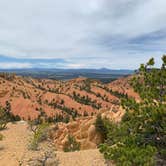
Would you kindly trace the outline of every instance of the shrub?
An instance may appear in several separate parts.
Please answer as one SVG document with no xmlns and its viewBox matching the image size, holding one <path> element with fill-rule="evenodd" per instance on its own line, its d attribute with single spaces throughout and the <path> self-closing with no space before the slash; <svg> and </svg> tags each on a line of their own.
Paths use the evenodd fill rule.
<svg viewBox="0 0 166 166">
<path fill-rule="evenodd" d="M 37 129 L 33 130 L 34 134 L 32 140 L 30 142 L 29 148 L 32 150 L 37 150 L 38 146 L 39 143 L 47 139 L 48 134 L 48 130 L 49 124 L 47 123 L 41 123 L 43 124 L 38 124 L 40 125 L 36 126 L 36 128 Z"/>
<path fill-rule="evenodd" d="M 68 135 L 68 141 L 65 143 L 63 148 L 64 152 L 68 152 L 79 151 L 80 149 L 80 143 L 78 143 L 74 137 L 70 135 Z"/>
<path fill-rule="evenodd" d="M 4 137 L 1 133 L 0 136 L 0 141 L 2 141 Z"/>
<path fill-rule="evenodd" d="M 102 141 L 106 140 L 108 131 L 110 127 L 110 123 L 108 119 L 102 119 L 101 115 L 99 113 L 99 116 L 98 114 L 95 122 L 95 125 L 96 131 L 100 133 L 102 137 Z"/>
<path fill-rule="evenodd" d="M 88 116 L 88 114 L 85 110 L 83 115 L 86 116 L 84 117 Z"/>
<path fill-rule="evenodd" d="M 1 130 L 5 129 L 7 124 L 9 120 L 9 119 L 5 110 L 1 108 L 0 109 L 0 130 Z"/>
</svg>

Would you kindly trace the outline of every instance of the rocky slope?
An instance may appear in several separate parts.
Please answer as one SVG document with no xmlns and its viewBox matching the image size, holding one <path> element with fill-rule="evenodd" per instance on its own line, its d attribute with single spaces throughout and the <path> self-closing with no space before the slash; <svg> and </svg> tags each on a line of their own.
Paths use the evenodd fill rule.
<svg viewBox="0 0 166 166">
<path fill-rule="evenodd" d="M 119 106 L 119 96 L 112 92 L 112 90 L 118 93 L 126 93 L 135 97 L 137 97 L 128 85 L 128 81 L 124 78 L 109 84 L 102 84 L 101 82 L 84 78 L 79 78 L 63 82 L 62 81 L 50 80 L 43 79 L 41 80 L 28 77 L 21 77 L 9 74 L 0 74 L 0 105 L 10 108 L 14 115 L 19 115 L 23 119 L 27 120 L 36 118 L 43 113 L 48 117 L 56 117 L 60 119 L 65 118 L 77 117 L 90 115 L 94 115 L 99 112 L 100 109 L 110 110 L 114 106 Z M 124 88 L 125 90 L 127 86 L 127 91 L 123 91 Z"/>
<path fill-rule="evenodd" d="M 59 160 L 61 165 L 70 165 L 75 166 L 80 164 L 89 166 L 105 165 L 103 158 L 96 148 L 101 142 L 101 136 L 96 130 L 94 124 L 99 113 L 103 118 L 105 117 L 116 122 L 120 121 L 125 112 L 120 105 L 120 97 L 127 95 L 135 98 L 139 101 L 139 96 L 134 92 L 129 83 L 130 81 L 130 77 L 117 80 L 108 84 L 103 84 L 98 81 L 85 78 L 79 78 L 67 81 L 60 81 L 44 79 L 35 79 L 28 77 L 20 77 L 12 74 L 0 73 L 0 105 L 15 115 L 17 115 L 24 120 L 31 120 L 36 119 L 41 115 L 50 120 L 50 118 L 55 122 L 59 122 L 52 126 L 50 136 L 52 143 L 51 145 L 47 142 L 42 145 L 37 153 L 28 150 L 29 138 L 32 133 L 28 130 L 28 126 L 25 121 L 21 121 L 16 124 L 8 124 L 7 129 L 1 132 L 6 137 L 0 143 L 1 148 L 0 153 L 0 164 L 5 165 L 7 160 L 10 166 L 12 162 L 12 166 L 21 164 L 24 165 L 37 165 L 46 162 L 45 157 L 45 153 L 48 149 L 53 155 L 52 151 L 58 150 L 56 161 L 52 154 L 48 161 L 51 162 L 57 162 L 57 157 Z M 72 135 L 81 146 L 81 152 L 66 153 L 62 152 L 63 147 L 66 142 L 69 135 Z M 53 146 L 56 149 L 52 149 Z"/>
<path fill-rule="evenodd" d="M 135 90 L 131 87 L 130 83 L 133 76 L 128 76 L 130 77 L 119 78 L 119 79 L 112 82 L 108 84 L 108 87 L 114 92 L 118 92 L 122 94 L 126 94 L 130 97 L 132 97 L 136 99 L 138 102 L 140 99 L 139 95 L 134 91 Z"/>
<path fill-rule="evenodd" d="M 0 104 L 5 108 L 10 110 L 14 115 L 19 115 L 23 120 L 35 119 L 41 115 L 47 118 L 52 118 L 55 122 L 59 122 L 56 127 L 57 127 L 56 131 L 52 130 L 51 136 L 54 141 L 54 144 L 57 150 L 62 150 L 65 143 L 67 141 L 68 135 L 72 135 L 81 145 L 81 150 L 90 149 L 94 149 L 101 141 L 100 135 L 96 132 L 94 124 L 96 119 L 96 114 L 101 114 L 102 116 L 115 121 L 120 121 L 125 111 L 120 107 L 120 97 L 126 94 L 139 100 L 139 96 L 135 93 L 129 84 L 130 77 L 126 78 L 121 78 L 109 84 L 103 84 L 98 81 L 85 78 L 79 78 L 63 82 L 54 80 L 42 79 L 41 80 L 28 77 L 21 77 L 10 74 L 5 74 L 0 74 Z M 63 122 L 70 122 L 68 123 L 61 123 Z"/>
</svg>

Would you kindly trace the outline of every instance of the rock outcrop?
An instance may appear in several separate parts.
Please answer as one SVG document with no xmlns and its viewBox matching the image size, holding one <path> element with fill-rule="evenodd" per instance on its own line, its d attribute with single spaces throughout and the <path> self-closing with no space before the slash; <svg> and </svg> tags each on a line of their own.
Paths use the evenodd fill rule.
<svg viewBox="0 0 166 166">
<path fill-rule="evenodd" d="M 72 135 L 81 145 L 81 150 L 91 149 L 95 149 L 101 142 L 102 141 L 100 133 L 97 132 L 95 126 L 96 116 L 92 117 L 90 117 L 80 118 L 75 121 L 71 122 L 67 123 L 69 124 L 60 123 L 58 124 L 57 129 L 58 130 L 53 130 L 51 133 L 52 137 L 54 140 L 55 145 L 58 150 L 63 150 L 63 145 L 64 147 L 65 142 L 67 142 L 68 135 Z M 101 114 L 102 118 L 106 118 L 112 120 L 116 122 L 119 122 L 124 114 L 126 112 L 120 107 L 118 107 L 116 112 L 112 112 L 114 111 L 112 110 L 116 108 L 112 108 L 108 111 L 102 110 L 99 111 L 99 114 Z"/>
</svg>

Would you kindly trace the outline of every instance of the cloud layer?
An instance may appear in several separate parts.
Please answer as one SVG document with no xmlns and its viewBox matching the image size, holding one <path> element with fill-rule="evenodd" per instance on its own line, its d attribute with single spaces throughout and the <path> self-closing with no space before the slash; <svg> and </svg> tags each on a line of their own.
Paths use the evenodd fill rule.
<svg viewBox="0 0 166 166">
<path fill-rule="evenodd" d="M 159 59 L 162 54 L 166 52 L 166 24 L 165 20 L 166 16 L 166 12 L 165 8 L 166 4 L 166 0 L 139 0 L 135 1 L 131 0 L 72 0 L 68 1 L 64 0 L 17 0 L 13 1 L 9 0 L 0 0 L 0 24 L 0 54 L 5 55 L 12 58 L 8 62 L 4 62 L 2 57 L 0 57 L 0 67 L 20 66 L 18 64 L 24 67 L 34 67 L 35 65 L 41 65 L 41 67 L 53 67 L 76 68 L 98 68 L 102 67 L 115 68 L 136 68 L 141 63 L 153 56 L 157 59 L 157 64 L 160 64 Z M 19 58 L 23 60 L 25 65 L 21 65 Z M 27 59 L 35 59 L 39 62 L 33 62 Z M 62 61 L 57 63 L 56 59 L 61 59 Z M 40 59 L 51 59 L 46 61 Z M 12 59 L 14 56 L 15 60 Z"/>
</svg>

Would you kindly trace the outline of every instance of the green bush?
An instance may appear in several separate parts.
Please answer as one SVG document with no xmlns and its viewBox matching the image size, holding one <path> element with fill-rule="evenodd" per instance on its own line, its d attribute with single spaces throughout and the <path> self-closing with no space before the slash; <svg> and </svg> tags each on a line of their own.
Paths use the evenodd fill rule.
<svg viewBox="0 0 166 166">
<path fill-rule="evenodd" d="M 136 99 L 126 98 L 122 99 L 121 103 L 126 112 L 120 123 L 115 125 L 116 124 L 111 123 L 109 128 L 106 132 L 102 133 L 105 129 L 100 131 L 104 136 L 106 135 L 104 143 L 100 145 L 100 150 L 104 155 L 106 159 L 113 160 L 115 161 L 117 165 L 136 166 L 149 166 L 157 164 L 159 158 L 163 165 L 164 165 L 166 157 L 165 153 L 166 145 L 166 56 L 163 56 L 163 63 L 160 69 L 153 68 L 154 60 L 152 59 L 145 65 L 141 65 L 138 75 L 137 73 L 131 82 L 136 92 L 140 93 L 141 100 L 139 103 L 134 100 Z M 99 119 L 103 129 L 107 128 L 103 120 Z"/>
<path fill-rule="evenodd" d="M 38 127 L 37 125 L 34 131 L 34 134 L 32 140 L 30 142 L 29 149 L 33 150 L 37 150 L 38 146 L 39 143 L 47 139 L 48 135 L 48 130 L 49 124 L 47 123 L 41 123 L 43 124 L 39 124 Z"/>
<path fill-rule="evenodd" d="M 111 125 L 108 119 L 102 119 L 101 115 L 99 113 L 99 116 L 98 114 L 95 122 L 95 125 L 96 131 L 100 133 L 102 137 L 102 141 L 106 140 L 107 138 L 107 134 L 111 126 Z"/>
<path fill-rule="evenodd" d="M 74 137 L 70 135 L 68 135 L 68 141 L 65 143 L 63 148 L 64 152 L 68 152 L 79 151 L 80 149 L 80 143 L 78 143 Z"/>
</svg>

